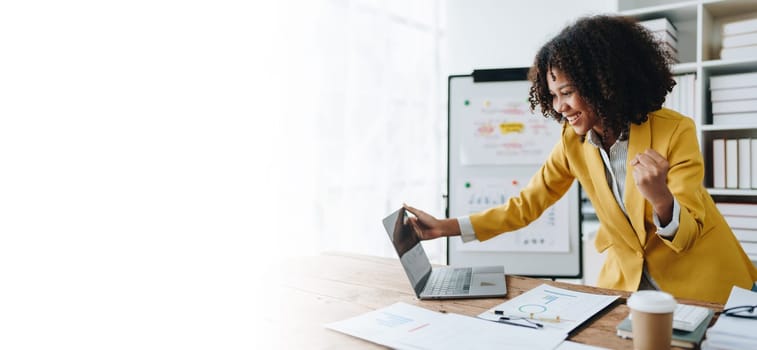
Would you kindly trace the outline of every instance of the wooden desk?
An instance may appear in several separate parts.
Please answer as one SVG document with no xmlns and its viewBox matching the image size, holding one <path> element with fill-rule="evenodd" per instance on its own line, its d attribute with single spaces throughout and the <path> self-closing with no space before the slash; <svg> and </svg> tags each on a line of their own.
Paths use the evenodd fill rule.
<svg viewBox="0 0 757 350">
<path fill-rule="evenodd" d="M 283 266 L 280 300 L 283 315 L 290 315 L 282 326 L 282 348 L 335 349 L 384 348 L 375 344 L 324 328 L 323 324 L 356 316 L 400 301 L 438 311 L 452 312 L 465 315 L 475 316 L 503 302 L 501 298 L 449 300 L 442 301 L 418 300 L 412 290 L 404 272 L 397 259 L 338 253 L 329 253 L 315 257 L 306 257 L 287 260 Z M 576 342 L 614 349 L 632 349 L 632 341 L 617 336 L 615 327 L 630 312 L 624 302 L 631 293 L 627 292 L 507 275 L 506 279 L 508 290 L 506 298 L 510 299 L 543 283 L 575 291 L 611 295 L 621 295 L 621 299 L 574 332 L 568 339 Z M 678 300 L 683 303 L 703 306 L 722 311 L 722 305 L 718 304 L 686 300 Z"/>
</svg>

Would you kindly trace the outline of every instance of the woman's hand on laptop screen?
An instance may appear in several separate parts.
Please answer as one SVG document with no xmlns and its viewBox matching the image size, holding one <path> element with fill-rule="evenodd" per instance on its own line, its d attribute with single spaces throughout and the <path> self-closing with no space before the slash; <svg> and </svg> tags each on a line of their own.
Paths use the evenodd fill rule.
<svg viewBox="0 0 757 350">
<path fill-rule="evenodd" d="M 412 216 L 408 215 L 408 220 L 416 233 L 421 240 L 428 240 L 442 237 L 460 235 L 458 222 L 457 224 L 457 219 L 438 219 L 431 215 L 419 209 L 417 209 L 406 204 L 402 205 Z"/>
</svg>

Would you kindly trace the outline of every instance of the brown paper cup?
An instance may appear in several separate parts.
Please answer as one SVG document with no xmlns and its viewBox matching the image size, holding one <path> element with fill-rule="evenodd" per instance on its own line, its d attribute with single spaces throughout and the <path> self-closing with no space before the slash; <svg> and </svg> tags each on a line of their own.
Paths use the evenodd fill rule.
<svg viewBox="0 0 757 350">
<path fill-rule="evenodd" d="M 631 310 L 632 322 L 633 342 L 635 350 L 670 349 L 671 345 L 673 313 L 657 314 Z"/>
<path fill-rule="evenodd" d="M 631 310 L 632 329 L 633 345 L 635 350 L 647 350 L 670 349 L 672 336 L 673 313 L 676 306 L 676 301 L 670 294 L 658 291 L 640 291 L 633 294 L 628 301 L 628 305 Z"/>
</svg>

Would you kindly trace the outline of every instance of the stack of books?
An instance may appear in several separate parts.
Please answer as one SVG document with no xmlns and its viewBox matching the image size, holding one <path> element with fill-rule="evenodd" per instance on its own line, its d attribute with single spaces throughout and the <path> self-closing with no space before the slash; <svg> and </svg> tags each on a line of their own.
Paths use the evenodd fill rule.
<svg viewBox="0 0 757 350">
<path fill-rule="evenodd" d="M 723 24 L 722 37 L 722 47 L 720 55 L 721 59 L 751 59 L 757 56 L 757 18 L 735 21 Z"/>
<path fill-rule="evenodd" d="M 757 349 L 757 318 L 752 319 L 748 318 L 720 315 L 714 325 L 706 331 L 706 339 L 701 345 L 701 350 L 740 349 Z M 750 305 L 757 305 L 757 293 L 755 292 L 734 286 L 724 308 L 727 309 L 737 306 Z M 752 310 L 752 312 L 741 314 L 747 316 L 753 316 L 757 317 L 757 310 Z"/>
<path fill-rule="evenodd" d="M 639 24 L 647 28 L 657 39 L 671 55 L 671 56 L 676 63 L 679 63 L 677 47 L 678 35 L 676 27 L 666 18 L 658 18 L 655 19 L 640 21 Z"/>
<path fill-rule="evenodd" d="M 696 119 L 695 113 L 696 99 L 696 74 L 685 74 L 673 76 L 676 84 L 671 92 L 667 95 L 663 106 L 667 108 L 672 109 L 686 116 Z"/>
<path fill-rule="evenodd" d="M 671 342 L 672 346 L 684 348 L 695 348 L 702 340 L 709 324 L 714 315 L 714 311 L 704 307 L 682 304 L 678 304 L 674 312 L 673 331 Z M 632 338 L 632 323 L 630 318 L 626 317 L 616 328 L 617 335 L 624 338 Z"/>
<path fill-rule="evenodd" d="M 713 188 L 722 189 L 753 189 L 757 188 L 757 138 L 743 138 L 725 139 L 719 138 L 712 141 L 712 160 Z"/>
<path fill-rule="evenodd" d="M 720 75 L 710 77 L 710 83 L 712 114 L 712 125 L 719 125 L 753 124 L 757 123 L 757 72 Z"/>
<path fill-rule="evenodd" d="M 757 204 L 747 203 L 731 203 L 719 202 L 715 204 L 733 231 L 751 261 L 757 266 Z"/>
</svg>

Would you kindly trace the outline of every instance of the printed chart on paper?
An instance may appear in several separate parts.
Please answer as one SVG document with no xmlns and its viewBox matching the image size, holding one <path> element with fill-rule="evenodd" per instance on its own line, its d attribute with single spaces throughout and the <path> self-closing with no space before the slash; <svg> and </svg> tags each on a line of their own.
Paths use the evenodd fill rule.
<svg viewBox="0 0 757 350">
<path fill-rule="evenodd" d="M 559 330 L 566 332 L 571 331 L 615 301 L 620 296 L 603 295 L 577 292 L 544 284 L 505 302 L 477 316 L 489 320 L 496 320 L 502 317 L 494 312 L 498 309 L 504 315 L 513 319 L 525 318 L 543 325 L 544 329 Z"/>
<path fill-rule="evenodd" d="M 502 234 L 484 242 L 474 241 L 461 245 L 458 249 L 462 251 L 517 251 L 568 252 L 570 247 L 569 238 L 564 229 L 569 226 L 567 202 L 562 201 L 555 204 L 549 208 L 536 220 L 522 229 Z M 457 185 L 462 188 L 461 194 L 464 201 L 462 210 L 467 213 L 474 213 L 505 204 L 510 197 L 517 195 L 522 188 L 527 184 L 529 178 L 525 177 L 497 178 L 477 178 L 469 179 Z"/>
</svg>

